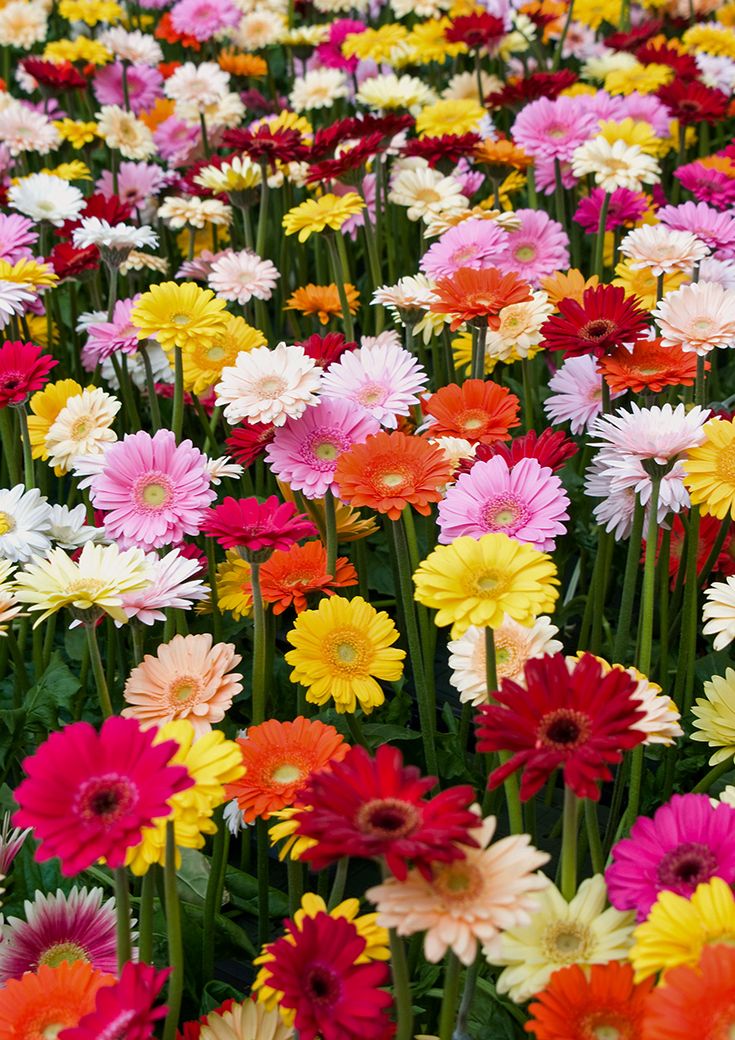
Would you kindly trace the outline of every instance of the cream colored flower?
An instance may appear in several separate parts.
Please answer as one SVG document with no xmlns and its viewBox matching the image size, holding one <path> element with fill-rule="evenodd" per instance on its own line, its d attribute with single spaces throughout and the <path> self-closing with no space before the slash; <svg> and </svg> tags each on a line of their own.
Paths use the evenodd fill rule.
<svg viewBox="0 0 735 1040">
<path fill-rule="evenodd" d="M 724 676 L 713 676 L 703 687 L 704 697 L 697 699 L 692 709 L 692 713 L 695 717 L 694 730 L 691 735 L 692 740 L 708 743 L 709 747 L 717 749 L 708 761 L 713 766 L 732 758 L 735 754 L 735 670 L 727 668 Z"/>
<path fill-rule="evenodd" d="M 60 468 L 64 472 L 70 470 L 79 456 L 102 454 L 105 445 L 116 441 L 117 437 L 111 426 L 121 405 L 119 400 L 99 388 L 86 388 L 80 394 L 69 398 L 48 430 L 45 440 L 45 450 L 48 455 L 49 465 Z"/>
<path fill-rule="evenodd" d="M 292 109 L 299 113 L 311 110 L 331 108 L 336 100 L 347 97 L 349 92 L 345 74 L 339 69 L 317 67 L 309 70 L 302 76 L 295 78 L 289 98 Z"/>
<path fill-rule="evenodd" d="M 286 1024 L 277 1009 L 269 1009 L 262 1003 L 248 999 L 241 1003 L 233 1005 L 227 1012 L 211 1012 L 207 1017 L 199 1032 L 199 1040 L 290 1040 L 294 1035 L 293 1027 Z"/>
<path fill-rule="evenodd" d="M 245 15 L 232 34 L 232 40 L 235 46 L 248 51 L 258 50 L 278 43 L 287 32 L 287 22 L 283 14 L 266 9 L 259 8 Z"/>
<path fill-rule="evenodd" d="M 460 211 L 467 208 L 469 199 L 462 193 L 460 181 L 451 176 L 445 176 L 439 171 L 426 165 L 402 170 L 393 180 L 389 194 L 389 201 L 395 204 L 406 208 L 408 219 L 412 221 L 424 220 L 426 223 L 430 217 L 442 213 Z"/>
<path fill-rule="evenodd" d="M 232 211 L 230 207 L 217 199 L 204 199 L 196 197 L 169 196 L 164 199 L 158 211 L 158 217 L 171 228 L 175 230 L 180 230 L 186 227 L 201 229 L 208 225 L 227 226 L 231 223 Z"/>
<path fill-rule="evenodd" d="M 30 50 L 34 44 L 44 42 L 47 32 L 47 11 L 44 4 L 33 0 L 12 0 L 0 9 L 0 46 L 13 47 L 25 50 Z"/>
<path fill-rule="evenodd" d="M 629 265 L 632 270 L 647 269 L 656 277 L 675 271 L 689 271 L 709 254 L 709 248 L 691 232 L 672 230 L 663 225 L 644 225 L 628 232 L 619 244 L 619 251 L 629 258 Z"/>
<path fill-rule="evenodd" d="M 532 356 L 540 346 L 541 337 L 541 328 L 554 309 L 553 305 L 549 303 L 547 294 L 542 291 L 534 291 L 530 301 L 510 305 L 499 311 L 500 325 L 497 330 L 489 331 L 486 341 L 486 355 L 495 360 L 502 361 L 515 360 Z"/>
<path fill-rule="evenodd" d="M 575 177 L 580 178 L 590 175 L 594 176 L 595 183 L 609 194 L 619 188 L 626 188 L 632 191 L 641 191 L 644 184 L 655 184 L 660 180 L 660 168 L 655 158 L 645 153 L 636 145 L 627 145 L 622 139 L 611 143 L 599 136 L 586 141 L 575 150 L 572 157 L 572 170 Z"/>
<path fill-rule="evenodd" d="M 430 87 L 417 77 L 409 75 L 397 75 L 393 73 L 375 75 L 363 81 L 355 97 L 356 101 L 376 110 L 407 109 L 414 114 L 423 105 L 435 100 L 436 96 Z"/>
<path fill-rule="evenodd" d="M 119 151 L 124 158 L 132 160 L 144 160 L 153 156 L 156 150 L 151 131 L 148 126 L 134 115 L 117 105 L 106 105 L 96 114 L 98 131 L 108 147 Z"/>
</svg>

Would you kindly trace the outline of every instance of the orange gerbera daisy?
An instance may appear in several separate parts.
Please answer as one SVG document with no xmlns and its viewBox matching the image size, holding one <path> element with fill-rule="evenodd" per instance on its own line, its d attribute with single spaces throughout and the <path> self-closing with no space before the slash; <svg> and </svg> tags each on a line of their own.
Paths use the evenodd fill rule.
<svg viewBox="0 0 735 1040">
<path fill-rule="evenodd" d="M 272 813 L 293 805 L 300 790 L 315 772 L 329 768 L 332 762 L 340 762 L 351 748 L 336 729 L 319 721 L 298 716 L 294 721 L 281 722 L 273 719 L 247 729 L 247 735 L 237 741 L 242 751 L 245 776 L 227 786 L 228 797 L 236 799 L 247 823 L 259 818 L 268 819 Z"/>
<path fill-rule="evenodd" d="M 76 1026 L 81 1018 L 94 1010 L 98 990 L 115 982 L 115 977 L 95 970 L 88 962 L 79 960 L 72 962 L 63 961 L 56 967 L 41 965 L 36 972 L 23 975 L 21 979 L 8 980 L 0 991 L 0 1040 L 45 1040 L 50 1037 L 55 1037 L 64 1029 Z"/>
<path fill-rule="evenodd" d="M 327 553 L 321 541 L 312 541 L 301 545 L 294 544 L 288 551 L 276 550 L 266 562 L 261 565 L 260 573 L 261 591 L 265 602 L 272 604 L 273 614 L 281 614 L 292 604 L 298 614 L 308 607 L 307 597 L 314 593 L 332 594 L 334 589 L 357 585 L 357 574 L 354 567 L 346 557 L 339 557 L 336 562 L 336 573 L 334 577 L 327 572 Z"/>
<path fill-rule="evenodd" d="M 646 390 L 658 393 L 666 387 L 675 385 L 692 386 L 696 379 L 697 357 L 696 353 L 687 353 L 677 347 L 662 347 L 660 338 L 649 340 L 644 339 L 636 341 L 631 350 L 622 344 L 610 354 L 598 359 L 598 368 L 613 392 L 629 390 L 638 393 Z M 710 364 L 705 362 L 707 369 Z"/>
<path fill-rule="evenodd" d="M 495 140 L 488 138 L 479 143 L 475 148 L 475 158 L 478 164 L 488 167 L 488 176 L 494 181 L 504 178 L 510 169 L 522 171 L 532 165 L 533 161 L 529 155 L 511 141 L 506 139 Z"/>
<path fill-rule="evenodd" d="M 585 289 L 596 287 L 599 283 L 599 279 L 596 274 L 586 279 L 580 270 L 572 268 L 565 273 L 559 272 L 541 279 L 541 288 L 547 293 L 550 303 L 556 307 L 559 302 L 564 299 L 572 299 L 582 305 Z"/>
<path fill-rule="evenodd" d="M 173 115 L 175 110 L 175 105 L 173 101 L 165 98 L 157 98 L 154 104 L 150 110 L 139 113 L 140 120 L 153 132 L 167 119 Z"/>
<path fill-rule="evenodd" d="M 154 35 L 156 38 L 173 44 L 178 43 L 183 47 L 197 51 L 201 50 L 201 42 L 193 35 L 179 33 L 174 29 L 171 17 L 170 12 L 165 12 L 159 21 L 154 31 Z"/>
<path fill-rule="evenodd" d="M 268 67 L 267 62 L 262 58 L 253 54 L 238 52 L 230 48 L 221 51 L 217 59 L 220 68 L 234 76 L 254 78 L 261 78 L 267 75 Z"/>
<path fill-rule="evenodd" d="M 528 1009 L 532 1017 L 524 1027 L 539 1040 L 590 1040 L 597 1037 L 618 1037 L 622 1040 L 638 1040 L 643 1036 L 642 1027 L 647 998 L 653 984 L 653 977 L 637 985 L 633 982 L 633 969 L 628 963 L 611 962 L 604 964 L 592 964 L 586 971 L 576 964 L 555 972 L 545 990 L 538 994 L 536 1000 Z"/>
<path fill-rule="evenodd" d="M 334 477 L 341 498 L 354 506 L 367 506 L 397 521 L 406 505 L 413 505 L 421 515 L 429 515 L 431 503 L 439 502 L 442 496 L 440 489 L 451 479 L 452 466 L 443 450 L 422 438 L 409 436 L 396 431 L 391 433 L 383 432 L 369 436 L 364 443 L 354 445 L 339 457 Z"/>
<path fill-rule="evenodd" d="M 429 308 L 433 312 L 449 315 L 451 319 L 450 329 L 454 331 L 465 322 L 476 327 L 485 327 L 496 330 L 500 327 L 499 313 L 504 308 L 513 304 L 530 301 L 532 297 L 529 285 L 514 273 L 504 274 L 495 268 L 477 269 L 460 267 L 452 276 L 440 278 L 437 282 L 433 293 L 434 299 Z"/>
<path fill-rule="evenodd" d="M 698 966 L 682 965 L 668 971 L 661 986 L 656 989 L 649 998 L 645 1022 L 645 1040 L 720 1040 L 727 1040 L 735 1034 L 735 948 L 723 945 L 705 946 Z"/>
<path fill-rule="evenodd" d="M 326 325 L 332 316 L 342 316 L 342 309 L 336 284 L 322 285 L 310 284 L 295 290 L 290 297 L 284 309 L 298 311 L 305 315 L 317 314 L 321 325 Z M 344 287 L 348 305 L 351 314 L 356 314 L 359 304 L 359 293 L 353 285 L 345 283 Z"/>
<path fill-rule="evenodd" d="M 452 384 L 443 387 L 431 396 L 425 406 L 425 412 L 435 420 L 428 431 L 432 437 L 449 436 L 460 437 L 472 443 L 482 443 L 489 444 L 509 438 L 509 430 L 519 425 L 518 415 L 520 404 L 518 397 L 505 388 L 494 383 L 476 379 L 465 380 L 462 385 Z"/>
</svg>

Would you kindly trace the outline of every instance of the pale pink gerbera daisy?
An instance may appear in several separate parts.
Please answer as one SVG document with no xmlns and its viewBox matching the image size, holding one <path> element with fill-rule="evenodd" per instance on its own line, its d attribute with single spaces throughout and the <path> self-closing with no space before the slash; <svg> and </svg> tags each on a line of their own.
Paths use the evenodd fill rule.
<svg viewBox="0 0 735 1040">
<path fill-rule="evenodd" d="M 735 346 L 735 290 L 723 289 L 720 284 L 700 282 L 684 286 L 664 296 L 653 313 L 664 346 L 679 346 L 685 351 L 705 355 L 716 347 L 725 348 Z"/>
<path fill-rule="evenodd" d="M 211 730 L 213 723 L 221 722 L 234 699 L 243 689 L 240 674 L 231 670 L 242 661 L 233 644 L 213 643 L 212 634 L 207 634 L 176 636 L 170 642 L 159 646 L 156 656 L 146 655 L 142 663 L 133 669 L 125 685 L 124 698 L 128 705 L 122 712 L 123 716 L 137 719 L 144 728 L 184 718 L 191 722 L 198 737 Z"/>
<path fill-rule="evenodd" d="M 410 352 L 393 342 L 365 346 L 355 351 L 343 355 L 339 362 L 332 365 L 324 377 L 322 389 L 324 397 L 341 399 L 360 405 L 369 412 L 386 428 L 397 428 L 398 417 L 410 414 L 410 408 L 418 403 L 418 395 L 426 386 L 428 377 L 424 369 Z"/>
<path fill-rule="evenodd" d="M 420 260 L 420 270 L 431 278 L 453 275 L 461 266 L 479 269 L 498 265 L 498 258 L 505 252 L 508 233 L 493 221 L 482 219 L 470 219 L 448 229 L 429 249 Z"/>
<path fill-rule="evenodd" d="M 221 381 L 215 387 L 217 405 L 225 405 L 224 416 L 232 426 L 245 419 L 252 423 L 271 423 L 276 427 L 284 425 L 288 418 L 299 418 L 309 406 L 316 405 L 323 372 L 300 346 L 281 343 L 273 349 L 262 347 L 238 354 L 235 365 L 223 368 Z"/>
<path fill-rule="evenodd" d="M 586 355 L 568 358 L 551 378 L 548 385 L 552 393 L 544 402 L 544 409 L 548 418 L 551 423 L 558 424 L 569 421 L 572 434 L 578 434 L 584 431 L 588 425 L 602 410 L 602 395 L 601 378 L 597 370 L 596 358 Z M 619 397 L 621 393 L 611 393 L 612 398 Z"/>
<path fill-rule="evenodd" d="M 707 245 L 690 232 L 672 229 L 661 225 L 644 225 L 628 232 L 621 242 L 619 248 L 621 253 L 628 257 L 631 270 L 647 269 L 656 277 L 676 271 L 689 271 L 707 256 L 709 251 Z"/>
<path fill-rule="evenodd" d="M 587 109 L 583 97 L 560 97 L 552 101 L 544 98 L 533 101 L 523 107 L 516 118 L 512 130 L 513 140 L 527 153 L 537 159 L 557 160 L 570 162 L 574 150 L 597 131 L 598 116 Z"/>
<path fill-rule="evenodd" d="M 519 209 L 513 214 L 521 220 L 520 227 L 507 233 L 506 240 L 507 246 L 505 252 L 498 259 L 497 265 L 503 272 L 514 272 L 537 288 L 541 279 L 569 266 L 568 236 L 560 224 L 541 210 Z"/>
<path fill-rule="evenodd" d="M 130 354 L 138 350 L 139 346 L 137 330 L 130 322 L 130 314 L 141 295 L 137 295 L 131 298 L 117 301 L 114 308 L 112 322 L 93 323 L 87 327 L 87 341 L 82 350 L 82 361 L 86 371 L 94 371 L 98 363 L 118 352 Z"/>
<path fill-rule="evenodd" d="M 183 556 L 178 548 L 160 558 L 153 552 L 147 556 L 150 567 L 151 584 L 142 589 L 127 593 L 122 596 L 122 609 L 129 620 L 134 619 L 146 625 L 151 625 L 158 621 L 166 621 L 166 609 L 190 609 L 194 602 L 207 598 L 207 587 L 201 579 L 201 565 L 199 559 Z"/>
<path fill-rule="evenodd" d="M 219 298 L 244 305 L 254 297 L 263 300 L 271 299 L 273 290 L 280 275 L 277 269 L 271 261 L 261 259 L 254 251 L 246 250 L 236 252 L 230 250 L 221 254 L 212 264 L 207 277 L 209 286 Z"/>
<path fill-rule="evenodd" d="M 117 542 L 120 548 L 140 547 L 148 550 L 180 542 L 185 535 L 196 535 L 211 503 L 216 496 L 210 485 L 205 456 L 186 439 L 177 446 L 175 435 L 170 430 L 161 430 L 152 436 L 144 431 L 126 435 L 123 440 L 109 447 L 106 451 L 102 468 L 91 480 L 90 493 L 92 504 L 105 513 L 104 528 L 109 537 Z"/>
<path fill-rule="evenodd" d="M 674 230 L 690 232 L 712 249 L 726 257 L 730 257 L 735 249 L 735 217 L 729 214 L 719 212 L 704 202 L 689 201 L 679 205 L 665 206 L 657 212 L 657 217 L 663 225 Z"/>
<path fill-rule="evenodd" d="M 6 260 L 11 264 L 15 264 L 18 260 L 32 257 L 33 253 L 30 247 L 38 240 L 38 234 L 33 229 L 33 222 L 27 218 L 17 214 L 0 214 L 0 259 Z"/>
<path fill-rule="evenodd" d="M 229 0 L 179 0 L 171 9 L 170 14 L 172 26 L 179 33 L 193 36 L 201 42 L 209 41 L 218 33 L 237 26 L 242 17 L 242 11 Z"/>
<path fill-rule="evenodd" d="M 435 864 L 430 880 L 416 869 L 410 870 L 404 882 L 392 876 L 382 884 L 368 890 L 366 896 L 377 906 L 379 926 L 396 929 L 402 937 L 424 932 L 424 954 L 429 962 L 438 963 L 450 948 L 464 965 L 471 965 L 478 954 L 478 944 L 492 948 L 502 930 L 529 923 L 536 905 L 535 894 L 547 886 L 548 880 L 539 870 L 549 859 L 548 854 L 532 847 L 529 835 L 513 835 L 492 843 L 496 828 L 496 817 L 486 817 L 472 833 L 478 848 L 465 847 L 463 858 L 448 864 Z"/>
<path fill-rule="evenodd" d="M 326 398 L 299 418 L 288 420 L 285 425 L 276 431 L 274 439 L 266 449 L 267 461 L 277 478 L 308 498 L 322 497 L 333 488 L 334 472 L 340 455 L 353 444 L 364 442 L 368 436 L 379 431 L 380 423 L 363 408 L 349 401 Z"/>
<path fill-rule="evenodd" d="M 520 542 L 529 544 L 542 551 L 554 550 L 556 536 L 565 533 L 569 500 L 558 477 L 547 467 L 542 467 L 535 458 L 523 458 L 511 468 L 500 455 L 475 463 L 470 472 L 460 476 L 438 507 L 439 543 L 447 544 L 462 536 L 479 538 L 488 533 L 502 532 Z"/>
</svg>

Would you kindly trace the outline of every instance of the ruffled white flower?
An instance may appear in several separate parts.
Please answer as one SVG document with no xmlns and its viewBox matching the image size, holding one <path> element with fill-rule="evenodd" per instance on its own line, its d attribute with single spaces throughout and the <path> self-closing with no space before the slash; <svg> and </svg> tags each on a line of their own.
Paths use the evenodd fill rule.
<svg viewBox="0 0 735 1040">
<path fill-rule="evenodd" d="M 372 303 L 382 305 L 388 308 L 397 324 L 415 324 L 427 311 L 434 299 L 433 284 L 424 274 L 418 274 L 414 276 L 406 276 L 400 279 L 393 286 L 383 286 L 376 289 L 373 294 Z"/>
<path fill-rule="evenodd" d="M 316 109 L 326 109 L 332 107 L 336 100 L 347 97 L 349 92 L 346 76 L 338 69 L 318 67 L 309 70 L 303 75 L 294 79 L 293 86 L 289 97 L 292 109 L 297 112 L 303 112 Z"/>
<path fill-rule="evenodd" d="M 71 509 L 66 505 L 56 504 L 51 507 L 49 537 L 59 547 L 69 550 L 73 550 L 79 548 L 90 541 L 101 543 L 107 540 L 104 530 L 87 524 L 87 514 L 85 504 L 80 504 Z"/>
<path fill-rule="evenodd" d="M 158 245 L 158 236 L 151 227 L 146 225 L 138 227 L 123 223 L 112 225 L 107 220 L 94 217 L 82 218 L 80 226 L 73 231 L 73 242 L 75 247 L 84 248 L 94 245 L 101 249 L 106 249 L 118 252 L 147 247 L 154 248 Z"/>
<path fill-rule="evenodd" d="M 443 213 L 460 211 L 468 207 L 468 199 L 462 192 L 462 186 L 459 180 L 452 176 L 445 176 L 439 171 L 426 165 L 413 168 L 404 168 L 392 181 L 388 200 L 395 204 L 406 208 L 408 220 L 414 221 L 423 220 L 427 222 L 431 216 Z"/>
<path fill-rule="evenodd" d="M 244 471 L 244 467 L 233 461 L 227 456 L 223 456 L 215 459 L 206 458 L 205 467 L 209 476 L 210 482 L 217 487 L 223 479 L 239 479 L 242 475 Z"/>
<path fill-rule="evenodd" d="M 137 30 L 128 31 L 120 26 L 114 26 L 106 29 L 98 35 L 97 40 L 115 55 L 117 59 L 139 65 L 156 66 L 163 61 L 163 53 L 161 47 L 151 35 Z"/>
<path fill-rule="evenodd" d="M 200 561 L 182 556 L 177 548 L 159 558 L 154 552 L 146 555 L 150 570 L 150 585 L 124 594 L 122 598 L 122 608 L 129 621 L 134 619 L 147 626 L 166 619 L 166 609 L 190 609 L 194 602 L 204 599 L 208 594 L 208 589 L 201 577 L 197 577 L 201 569 Z"/>
<path fill-rule="evenodd" d="M 36 173 L 24 178 L 11 186 L 8 193 L 9 206 L 36 221 L 47 221 L 56 226 L 61 226 L 65 221 L 76 219 L 84 207 L 85 201 L 81 191 L 61 178 L 50 174 Z"/>
<path fill-rule="evenodd" d="M 700 281 L 666 294 L 653 313 L 664 346 L 679 346 L 685 351 L 704 355 L 716 347 L 725 348 L 735 346 L 735 290 L 725 289 L 719 284 Z"/>
<path fill-rule="evenodd" d="M 254 298 L 265 300 L 270 299 L 280 275 L 274 264 L 269 260 L 262 259 L 254 252 L 247 249 L 238 252 L 226 251 L 213 262 L 207 281 L 209 286 L 219 298 L 244 305 Z"/>
<path fill-rule="evenodd" d="M 277 44 L 286 34 L 288 27 L 284 14 L 261 6 L 246 14 L 231 35 L 234 45 L 247 51 L 257 50 Z"/>
<path fill-rule="evenodd" d="M 691 232 L 672 230 L 663 225 L 644 225 L 628 232 L 621 242 L 619 248 L 620 252 L 629 258 L 629 265 L 632 270 L 647 269 L 656 277 L 676 271 L 688 271 L 703 260 L 709 253 L 708 247 Z"/>
<path fill-rule="evenodd" d="M 29 50 L 36 44 L 44 41 L 47 34 L 47 19 L 48 11 L 46 5 L 38 0 L 11 0 L 0 9 L 0 46 Z"/>
<path fill-rule="evenodd" d="M 34 303 L 38 297 L 36 292 L 30 289 L 28 285 L 0 279 L 0 326 L 5 325 L 8 317 L 23 314 L 27 305 Z"/>
<path fill-rule="evenodd" d="M 4 143 L 12 155 L 16 156 L 29 151 L 44 155 L 57 147 L 60 141 L 58 130 L 46 116 L 27 105 L 19 102 L 15 102 L 0 110 L 0 142 Z"/>
<path fill-rule="evenodd" d="M 214 62 L 203 62 L 197 65 L 191 62 L 186 62 L 177 68 L 164 84 L 164 94 L 177 104 L 193 104 L 201 109 L 218 101 L 229 91 L 230 76 Z"/>
<path fill-rule="evenodd" d="M 299 418 L 308 407 L 317 403 L 317 395 L 322 379 L 322 371 L 300 346 L 289 346 L 282 342 L 273 349 L 262 347 L 238 354 L 234 365 L 223 368 L 221 381 L 215 387 L 217 405 L 225 405 L 224 416 L 232 426 L 243 419 L 256 423 L 272 422 L 276 426 L 283 426 L 288 418 Z"/>
<path fill-rule="evenodd" d="M 610 194 L 618 188 L 626 188 L 632 191 L 641 191 L 644 184 L 654 184 L 660 180 L 660 167 L 655 158 L 643 152 L 638 145 L 629 145 L 621 139 L 611 143 L 599 135 L 587 141 L 575 150 L 572 157 L 572 171 L 575 177 L 582 178 L 589 174 L 593 176 L 596 184 Z"/>
<path fill-rule="evenodd" d="M 26 491 L 25 486 L 20 484 L 10 489 L 0 489 L 0 558 L 13 562 L 25 562 L 35 555 L 44 555 L 50 548 L 51 508 L 46 498 L 35 488 Z"/>
</svg>

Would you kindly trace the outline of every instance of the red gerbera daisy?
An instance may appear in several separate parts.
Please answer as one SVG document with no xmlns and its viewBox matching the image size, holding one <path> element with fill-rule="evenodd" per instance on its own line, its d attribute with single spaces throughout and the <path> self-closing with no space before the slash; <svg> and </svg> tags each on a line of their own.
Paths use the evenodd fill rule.
<svg viewBox="0 0 735 1040">
<path fill-rule="evenodd" d="M 136 720 L 112 716 L 106 720 L 98 733 L 88 722 L 78 722 L 52 734 L 23 764 L 27 777 L 15 791 L 14 797 L 20 807 L 13 818 L 16 826 L 34 828 L 35 836 L 41 843 L 34 856 L 41 862 L 58 856 L 63 874 L 71 877 L 105 857 L 109 867 L 123 866 L 128 847 L 139 844 L 142 828 L 170 814 L 169 798 L 193 785 L 193 781 L 184 766 L 168 764 L 180 748 L 174 740 L 154 744 L 155 730 L 142 731 Z"/>
<path fill-rule="evenodd" d="M 506 29 L 503 20 L 486 12 L 479 12 L 454 18 L 451 23 L 444 31 L 444 37 L 448 42 L 465 44 L 471 50 L 478 50 L 482 48 L 493 49 L 506 34 Z"/>
<path fill-rule="evenodd" d="M 635 52 L 635 56 L 640 63 L 644 65 L 654 64 L 667 66 L 673 69 L 678 79 L 692 81 L 699 77 L 699 69 L 694 57 L 690 54 L 682 53 L 665 43 L 651 42 L 641 47 Z M 685 88 L 689 90 L 691 82 Z"/>
<path fill-rule="evenodd" d="M 700 520 L 697 553 L 697 574 L 700 575 L 720 533 L 723 521 L 711 515 L 701 515 Z M 685 548 L 687 532 L 679 515 L 675 514 L 671 523 L 668 567 L 672 590 L 677 582 L 682 558 Z M 720 552 L 710 573 L 725 576 L 735 575 L 735 560 L 732 555 L 735 526 L 731 523 Z M 664 535 L 663 531 L 659 529 L 657 543 L 657 561 Z M 641 555 L 641 566 L 645 558 L 645 540 L 644 538 Z"/>
<path fill-rule="evenodd" d="M 61 281 L 67 278 L 79 278 L 84 272 L 96 270 L 99 266 L 100 256 L 98 248 L 92 245 L 84 248 L 77 248 L 68 242 L 59 242 L 53 248 L 48 258 L 55 272 Z"/>
<path fill-rule="evenodd" d="M 536 72 L 524 78 L 512 79 L 504 84 L 501 90 L 492 92 L 486 96 L 485 100 L 487 105 L 492 108 L 518 108 L 532 101 L 544 97 L 554 101 L 562 92 L 576 82 L 577 76 L 575 72 L 569 69 L 562 69 L 556 72 Z"/>
<path fill-rule="evenodd" d="M 85 79 L 70 61 L 57 62 L 48 61 L 36 56 L 28 56 L 19 63 L 25 72 L 36 80 L 38 84 L 49 90 L 60 91 L 85 88 L 87 83 Z"/>
<path fill-rule="evenodd" d="M 545 990 L 539 993 L 528 1009 L 532 1017 L 525 1025 L 525 1029 L 539 1040 L 591 1040 L 598 1037 L 616 1037 L 622 1040 L 636 1040 L 644 1035 L 642 1029 L 648 996 L 652 989 L 654 978 L 650 978 L 636 986 L 632 966 L 615 961 L 604 964 L 593 964 L 586 970 L 575 964 L 555 972 Z"/>
<path fill-rule="evenodd" d="M 336 180 L 343 178 L 348 173 L 357 170 L 364 165 L 380 151 L 383 138 L 380 133 L 373 133 L 368 135 L 342 151 L 338 157 L 327 159 L 311 164 L 306 177 L 307 183 Z"/>
<path fill-rule="evenodd" d="M 276 161 L 286 162 L 302 161 L 308 159 L 309 149 L 304 143 L 301 135 L 296 129 L 278 128 L 274 130 L 266 123 L 253 130 L 238 128 L 226 130 L 223 136 L 223 144 L 244 153 L 257 162 L 269 162 L 274 168 Z"/>
<path fill-rule="evenodd" d="M 413 117 L 404 113 L 387 113 L 383 115 L 366 114 L 360 117 L 346 117 L 316 131 L 309 155 L 312 162 L 333 155 L 338 145 L 347 140 L 358 140 L 370 134 L 380 134 L 381 139 L 389 139 L 413 125 L 414 121 Z"/>
<path fill-rule="evenodd" d="M 432 395 L 424 407 L 425 413 L 435 419 L 430 428 L 431 436 L 453 436 L 463 438 L 473 443 L 491 444 L 496 441 L 508 439 L 510 429 L 521 424 L 518 415 L 520 404 L 518 397 L 505 388 L 494 383 L 476 379 L 468 379 L 461 385 L 449 384 Z"/>
<path fill-rule="evenodd" d="M 40 389 L 46 384 L 50 370 L 57 365 L 58 361 L 43 352 L 41 347 L 31 343 L 6 340 L 0 347 L 0 408 L 23 403 L 30 394 Z"/>
<path fill-rule="evenodd" d="M 434 777 L 422 777 L 415 766 L 404 766 L 401 752 L 391 745 L 381 745 L 373 759 L 363 747 L 353 747 L 344 760 L 333 766 L 330 772 L 316 774 L 301 792 L 300 801 L 313 807 L 311 812 L 298 814 L 299 835 L 314 839 L 315 845 L 302 854 L 318 871 L 346 855 L 367 858 L 384 857 L 388 867 L 399 880 L 405 879 L 410 861 L 428 878 L 434 862 L 450 862 L 463 856 L 457 844 L 475 845 L 469 831 L 477 825 L 477 818 L 470 809 L 475 793 L 470 786 L 455 786 L 429 799 L 424 798 L 437 781 Z"/>
<path fill-rule="evenodd" d="M 59 1040 L 149 1040 L 154 1036 L 155 1022 L 165 1017 L 168 1009 L 165 1005 L 154 1007 L 155 1002 L 170 972 L 168 968 L 160 971 L 148 964 L 128 962 L 124 966 L 119 979 L 114 985 L 100 989 L 97 994 L 95 1009 L 81 1018 L 77 1026 L 63 1030 L 59 1035 Z"/>
<path fill-rule="evenodd" d="M 558 301 L 558 313 L 549 317 L 541 328 L 546 347 L 551 350 L 562 350 L 567 357 L 586 355 L 600 356 L 611 351 L 622 344 L 632 342 L 640 338 L 646 328 L 647 314 L 638 304 L 637 298 L 628 297 L 622 287 L 611 285 L 599 285 L 585 290 L 581 304 L 569 298 Z"/>
<path fill-rule="evenodd" d="M 554 431 L 550 428 L 545 428 L 539 436 L 533 429 L 507 443 L 497 441 L 492 444 L 478 444 L 474 457 L 462 463 L 457 472 L 468 472 L 477 461 L 484 461 L 497 455 L 501 456 L 511 468 L 523 458 L 535 458 L 542 467 L 549 467 L 554 473 L 562 468 L 566 462 L 578 452 L 578 446 L 561 430 Z"/>
<path fill-rule="evenodd" d="M 462 134 L 446 134 L 439 136 L 418 138 L 410 140 L 403 149 L 403 155 L 411 157 L 419 157 L 425 159 L 431 167 L 435 167 L 442 163 L 455 167 L 461 158 L 471 155 L 481 139 L 477 133 L 464 133 Z"/>
<path fill-rule="evenodd" d="M 255 460 L 263 454 L 268 444 L 273 441 L 275 434 L 275 427 L 272 423 L 264 424 L 252 424 L 243 420 L 232 432 L 226 440 L 226 447 L 231 457 L 246 468 L 250 466 Z"/>
<path fill-rule="evenodd" d="M 624 670 L 616 668 L 604 675 L 601 663 L 590 654 L 584 654 L 578 662 L 568 663 L 563 653 L 530 660 L 525 667 L 526 689 L 511 680 L 503 680 L 501 689 L 494 694 L 496 704 L 481 706 L 477 720 L 478 750 L 482 752 L 511 751 L 512 757 L 490 775 L 488 786 L 494 789 L 516 770 L 522 769 L 521 798 L 527 800 L 540 790 L 557 767 L 563 767 L 564 783 L 580 798 L 599 799 L 598 781 L 612 778 L 607 764 L 620 762 L 623 751 L 635 747 L 645 738 L 644 732 L 631 728 L 644 714 L 635 698 L 636 681 Z"/>
<path fill-rule="evenodd" d="M 615 32 L 606 37 L 604 41 L 607 46 L 615 50 L 634 50 L 650 38 L 660 33 L 664 23 L 659 19 L 651 19 L 634 26 L 628 32 Z"/>
<path fill-rule="evenodd" d="M 388 966 L 380 962 L 356 963 L 366 946 L 355 925 L 345 919 L 320 912 L 313 917 L 304 916 L 299 926 L 293 921 L 286 921 L 287 937 L 281 938 L 267 948 L 272 957 L 266 964 L 266 984 L 284 995 L 279 1000 L 280 1007 L 295 1011 L 294 1025 L 301 1040 L 374 1040 L 384 1040 L 392 1031 L 386 1012 L 393 999 L 383 988 L 388 978 Z"/>
<path fill-rule="evenodd" d="M 318 366 L 325 370 L 338 360 L 343 354 L 357 349 L 358 344 L 353 341 L 347 341 L 341 333 L 331 332 L 323 336 L 319 334 L 314 334 L 299 343 L 307 356 L 313 359 Z"/>
<path fill-rule="evenodd" d="M 281 503 L 274 494 L 261 503 L 254 497 L 239 499 L 228 497 L 219 505 L 211 510 L 201 529 L 203 533 L 215 538 L 224 549 L 243 548 L 249 556 L 265 554 L 258 562 L 268 558 L 275 549 L 285 550 L 300 539 L 317 534 L 316 526 L 303 514 L 297 514 L 295 505 L 291 502 Z"/>
<path fill-rule="evenodd" d="M 729 100 L 726 94 L 716 88 L 708 87 L 699 82 L 683 81 L 676 79 L 656 92 L 658 97 L 671 111 L 672 117 L 676 119 L 684 126 L 705 122 L 712 124 L 719 122 L 725 117 Z"/>
<path fill-rule="evenodd" d="M 698 966 L 681 965 L 667 971 L 662 984 L 654 990 L 647 1002 L 644 1032 L 645 1040 L 720 1040 L 728 1040 L 735 1028 L 735 949 L 725 945 L 704 946 Z"/>
</svg>

